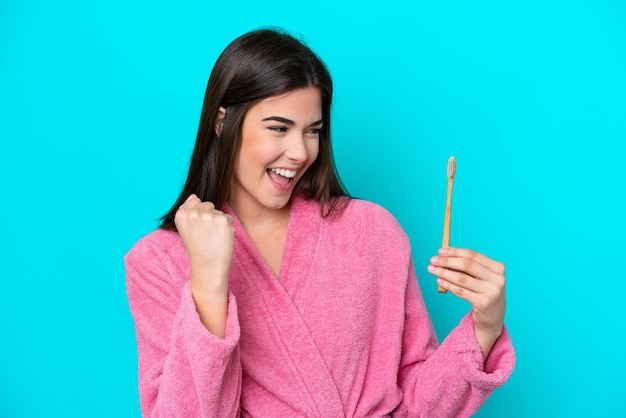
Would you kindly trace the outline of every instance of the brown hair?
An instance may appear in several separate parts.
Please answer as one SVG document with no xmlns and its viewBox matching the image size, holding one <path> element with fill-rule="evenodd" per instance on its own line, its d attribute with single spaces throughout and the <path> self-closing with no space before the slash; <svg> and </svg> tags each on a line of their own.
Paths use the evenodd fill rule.
<svg viewBox="0 0 626 418">
<path fill-rule="evenodd" d="M 244 34 L 230 43 L 217 60 L 208 82 L 195 145 L 186 182 L 179 197 L 168 213 L 162 219 L 161 229 L 176 230 L 174 219 L 177 210 L 191 194 L 196 194 L 203 201 L 212 201 L 217 208 L 222 208 L 228 199 L 230 182 L 241 143 L 242 124 L 247 111 L 261 100 L 300 88 L 315 87 L 319 89 L 322 99 L 322 116 L 324 123 L 319 134 L 319 152 L 317 158 L 296 185 L 294 193 L 301 193 L 305 198 L 319 201 L 323 216 L 342 211 L 348 199 L 336 199 L 347 194 L 337 174 L 332 154 L 330 134 L 330 113 L 332 98 L 332 80 L 326 67 L 311 49 L 290 35 L 278 30 L 263 29 Z M 226 108 L 227 112 L 222 120 L 218 136 L 215 126 L 220 106 Z"/>
</svg>

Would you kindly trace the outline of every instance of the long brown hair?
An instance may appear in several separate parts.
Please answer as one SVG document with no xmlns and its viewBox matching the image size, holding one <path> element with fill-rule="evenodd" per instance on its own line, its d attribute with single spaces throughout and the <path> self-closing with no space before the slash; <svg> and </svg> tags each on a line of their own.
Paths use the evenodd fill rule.
<svg viewBox="0 0 626 418">
<path fill-rule="evenodd" d="M 162 219 L 161 229 L 176 230 L 174 219 L 177 210 L 191 194 L 195 193 L 203 201 L 212 201 L 216 208 L 222 208 L 229 196 L 230 183 L 241 142 L 242 124 L 247 111 L 261 100 L 300 88 L 315 87 L 319 89 L 322 99 L 322 117 L 324 122 L 320 131 L 318 157 L 305 173 L 296 186 L 294 193 L 301 193 L 305 198 L 319 201 L 323 216 L 342 211 L 348 199 L 337 199 L 347 194 L 337 174 L 332 154 L 330 134 L 330 113 L 332 98 L 332 79 L 326 67 L 313 51 L 302 42 L 284 32 L 273 29 L 263 29 L 244 34 L 230 43 L 217 60 L 209 79 L 206 91 L 195 145 L 186 182 L 180 195 L 170 210 Z M 215 126 L 220 106 L 226 108 L 227 112 L 222 120 L 218 135 Z"/>
</svg>

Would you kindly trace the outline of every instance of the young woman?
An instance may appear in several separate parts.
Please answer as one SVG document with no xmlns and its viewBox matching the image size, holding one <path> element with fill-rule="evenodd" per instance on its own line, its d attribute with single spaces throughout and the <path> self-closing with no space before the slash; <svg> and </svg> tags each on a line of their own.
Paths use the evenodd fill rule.
<svg viewBox="0 0 626 418">
<path fill-rule="evenodd" d="M 407 236 L 393 217 L 378 205 L 347 197 L 334 168 L 330 139 L 331 77 L 320 59 L 303 43 L 280 31 L 260 30 L 243 35 L 228 46 L 217 61 L 209 80 L 196 143 L 185 187 L 159 229 L 140 240 L 125 257 L 128 296 L 137 331 L 140 403 L 143 416 L 208 417 L 293 417 L 470 416 L 511 373 L 516 357 L 503 324 L 505 306 L 504 265 L 476 252 L 458 248 L 441 249 L 428 266 L 443 287 L 472 304 L 472 310 L 439 346 L 418 287 Z"/>
</svg>

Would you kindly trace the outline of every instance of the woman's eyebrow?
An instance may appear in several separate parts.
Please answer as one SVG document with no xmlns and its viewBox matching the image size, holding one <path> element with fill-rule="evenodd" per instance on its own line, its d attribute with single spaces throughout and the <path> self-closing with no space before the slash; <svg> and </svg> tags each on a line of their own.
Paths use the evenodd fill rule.
<svg viewBox="0 0 626 418">
<path fill-rule="evenodd" d="M 261 121 L 275 121 L 283 123 L 290 125 L 295 125 L 295 122 L 291 120 L 282 117 L 276 116 L 271 116 L 266 118 L 265 118 Z"/>
<path fill-rule="evenodd" d="M 276 121 L 282 123 L 284 123 L 291 126 L 295 125 L 295 122 L 289 119 L 278 116 L 271 116 L 266 118 L 262 119 L 262 121 Z M 324 124 L 322 119 L 319 120 L 310 124 L 309 126 L 316 126 Z"/>
</svg>

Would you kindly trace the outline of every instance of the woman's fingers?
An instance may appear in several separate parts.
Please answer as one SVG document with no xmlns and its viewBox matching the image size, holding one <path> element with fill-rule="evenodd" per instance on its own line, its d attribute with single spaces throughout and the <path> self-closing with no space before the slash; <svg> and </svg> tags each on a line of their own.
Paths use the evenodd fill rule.
<svg viewBox="0 0 626 418">
<path fill-rule="evenodd" d="M 214 213 L 223 215 L 223 212 L 216 210 L 214 204 L 211 202 L 202 202 L 195 194 L 191 194 L 179 208 L 175 216 L 175 223 L 179 229 L 182 225 L 180 225 L 189 221 L 193 221 L 203 216 L 209 215 Z"/>
<path fill-rule="evenodd" d="M 484 287 L 485 282 L 490 282 L 499 283 L 503 278 L 503 274 L 499 272 L 505 269 L 493 263 L 488 263 L 490 266 L 480 263 L 487 257 L 477 257 L 467 258 L 451 256 L 436 256 L 431 258 L 431 264 L 434 268 L 428 270 L 437 276 L 450 281 L 460 286 L 470 288 L 471 290 L 478 291 Z M 498 271 L 493 271 L 494 267 Z"/>
<path fill-rule="evenodd" d="M 196 208 L 200 206 L 207 207 L 205 206 L 210 206 L 214 208 L 214 207 L 213 203 L 209 202 L 202 202 L 200 198 L 198 198 L 195 194 L 191 194 L 179 208 L 179 209 L 188 210 Z"/>
<path fill-rule="evenodd" d="M 499 300 L 504 298 L 505 276 L 505 268 L 503 264 L 472 250 L 449 247 L 441 249 L 438 256 L 432 257 L 428 270 L 439 278 L 437 283 L 447 290 L 471 303 L 474 309 L 481 311 L 488 310 L 494 303 L 499 305 Z"/>
<path fill-rule="evenodd" d="M 191 194 L 180 207 L 192 207 L 197 205 L 200 201 L 200 199 L 195 194 Z"/>
<path fill-rule="evenodd" d="M 484 288 L 484 282 L 472 275 L 460 271 L 454 270 L 449 267 L 438 266 L 437 261 L 431 260 L 431 264 L 428 269 L 430 272 L 446 282 L 453 284 L 463 289 L 469 290 L 473 292 L 482 292 Z"/>
<path fill-rule="evenodd" d="M 479 295 L 481 294 L 471 289 L 454 284 L 454 282 L 440 278 L 437 279 L 437 284 L 445 289 L 449 292 L 465 300 L 470 303 L 473 307 L 480 302 Z"/>
<path fill-rule="evenodd" d="M 490 258 L 482 254 L 470 249 L 448 247 L 439 249 L 439 255 L 443 257 L 456 257 L 471 260 L 484 266 L 501 275 L 505 275 L 505 268 L 504 264 Z"/>
</svg>

